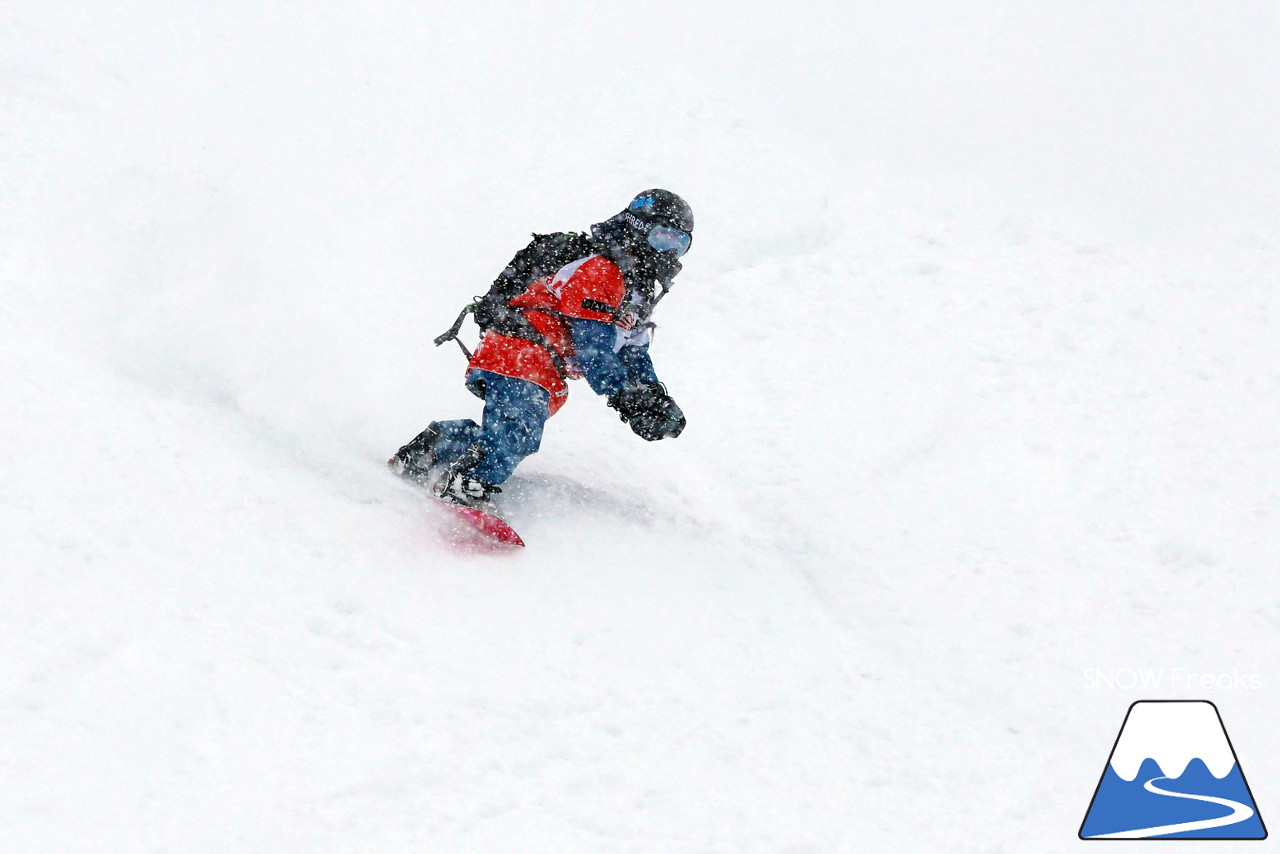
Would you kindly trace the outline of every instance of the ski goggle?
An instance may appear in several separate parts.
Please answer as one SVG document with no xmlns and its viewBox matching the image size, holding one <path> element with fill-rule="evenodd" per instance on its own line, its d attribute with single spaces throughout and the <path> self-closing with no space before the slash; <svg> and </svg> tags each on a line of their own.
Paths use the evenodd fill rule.
<svg viewBox="0 0 1280 854">
<path fill-rule="evenodd" d="M 660 225 L 654 227 L 648 232 L 647 243 L 659 252 L 673 252 L 677 258 L 688 252 L 691 242 L 691 236 L 688 232 L 670 226 Z"/>
</svg>

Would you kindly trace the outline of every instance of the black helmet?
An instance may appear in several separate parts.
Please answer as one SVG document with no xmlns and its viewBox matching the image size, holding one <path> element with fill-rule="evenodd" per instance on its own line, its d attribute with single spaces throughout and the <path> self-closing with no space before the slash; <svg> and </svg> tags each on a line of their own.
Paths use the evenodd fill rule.
<svg viewBox="0 0 1280 854">
<path fill-rule="evenodd" d="M 694 227 L 694 219 L 692 209 L 685 200 L 675 193 L 662 189 L 650 189 L 639 194 L 628 204 L 627 211 L 648 222 L 659 223 L 671 226 L 691 234 Z"/>
<path fill-rule="evenodd" d="M 666 288 L 681 268 L 679 260 L 691 245 L 694 220 L 691 207 L 679 195 L 663 189 L 651 189 L 638 194 L 623 211 L 606 221 L 592 227 L 592 235 L 606 249 L 606 253 L 627 272 L 634 271 L 649 289 L 648 281 L 657 280 Z"/>
<path fill-rule="evenodd" d="M 666 261 L 673 261 L 686 253 L 691 245 L 694 220 L 691 207 L 679 196 L 667 190 L 653 189 L 638 194 L 621 215 L 634 228 L 639 248 L 655 252 Z M 642 239 L 649 247 L 641 246 Z"/>
</svg>

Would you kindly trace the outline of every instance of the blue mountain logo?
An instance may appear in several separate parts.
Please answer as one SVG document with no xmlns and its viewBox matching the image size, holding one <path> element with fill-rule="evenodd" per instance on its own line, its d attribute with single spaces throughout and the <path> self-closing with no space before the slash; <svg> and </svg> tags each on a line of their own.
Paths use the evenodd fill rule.
<svg viewBox="0 0 1280 854">
<path fill-rule="evenodd" d="M 1207 701 L 1137 701 L 1130 707 L 1079 833 L 1080 839 L 1265 839 L 1268 835 L 1215 704 Z"/>
</svg>

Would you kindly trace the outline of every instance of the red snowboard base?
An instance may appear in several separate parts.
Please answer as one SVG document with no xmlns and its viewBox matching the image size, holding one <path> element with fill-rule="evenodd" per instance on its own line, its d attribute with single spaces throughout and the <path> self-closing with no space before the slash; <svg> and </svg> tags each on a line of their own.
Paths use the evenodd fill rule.
<svg viewBox="0 0 1280 854">
<path fill-rule="evenodd" d="M 438 502 L 450 508 L 481 534 L 487 538 L 503 544 L 521 546 L 526 546 L 516 531 L 497 515 L 485 510 L 456 503 L 444 499 L 436 498 Z"/>
</svg>

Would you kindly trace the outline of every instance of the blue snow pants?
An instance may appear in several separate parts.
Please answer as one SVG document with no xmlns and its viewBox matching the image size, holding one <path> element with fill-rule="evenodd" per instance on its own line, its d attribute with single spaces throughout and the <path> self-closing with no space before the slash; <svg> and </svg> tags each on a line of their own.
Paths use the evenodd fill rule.
<svg viewBox="0 0 1280 854">
<path fill-rule="evenodd" d="M 480 426 L 470 419 L 464 419 L 440 422 L 440 437 L 435 446 L 438 460 L 446 464 L 453 462 L 473 443 L 478 443 L 485 450 L 485 457 L 472 473 L 477 479 L 497 486 L 509 478 L 521 460 L 539 450 L 545 422 L 549 417 L 549 393 L 535 383 L 486 371 L 472 370 L 467 375 L 467 386 L 474 389 L 477 382 L 483 382 L 485 405 Z"/>
</svg>

